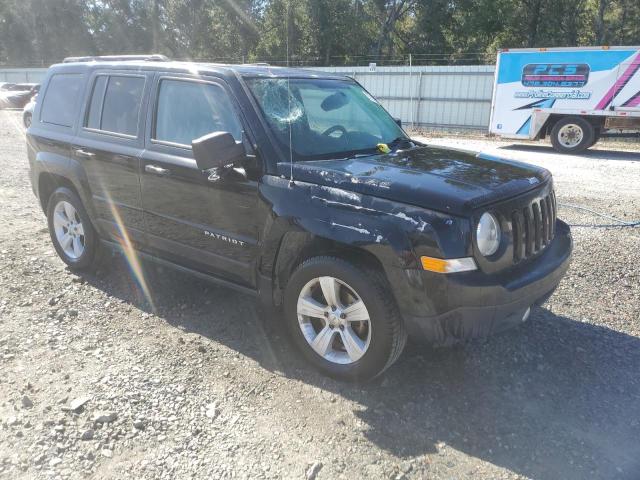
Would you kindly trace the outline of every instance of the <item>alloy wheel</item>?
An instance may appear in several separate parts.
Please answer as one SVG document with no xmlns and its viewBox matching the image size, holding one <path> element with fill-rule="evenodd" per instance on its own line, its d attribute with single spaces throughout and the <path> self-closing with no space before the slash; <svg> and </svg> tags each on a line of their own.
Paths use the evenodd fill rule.
<svg viewBox="0 0 640 480">
<path fill-rule="evenodd" d="M 371 320 L 367 309 L 363 301 L 353 288 L 339 279 L 329 276 L 313 278 L 302 289 L 299 295 L 297 305 L 297 315 L 299 326 L 309 346 L 319 355 L 329 362 L 340 364 L 350 364 L 356 362 L 362 358 L 369 348 L 371 340 Z"/>
<path fill-rule="evenodd" d="M 84 228 L 78 212 L 72 204 L 66 201 L 62 200 L 55 205 L 53 219 L 53 223 L 56 240 L 63 251 L 70 259 L 75 260 L 79 259 L 85 251 L 85 237 Z"/>
</svg>

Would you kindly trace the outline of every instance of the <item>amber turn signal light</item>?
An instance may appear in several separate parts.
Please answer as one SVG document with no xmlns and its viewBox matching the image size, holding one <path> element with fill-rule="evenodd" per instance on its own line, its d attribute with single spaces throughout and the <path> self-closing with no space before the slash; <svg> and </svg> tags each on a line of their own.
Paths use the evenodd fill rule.
<svg viewBox="0 0 640 480">
<path fill-rule="evenodd" d="M 426 256 L 422 256 L 421 259 L 422 268 L 425 270 L 440 273 L 452 273 L 476 270 L 477 268 L 476 264 L 473 258 L 469 257 L 453 259 L 443 259 Z"/>
</svg>

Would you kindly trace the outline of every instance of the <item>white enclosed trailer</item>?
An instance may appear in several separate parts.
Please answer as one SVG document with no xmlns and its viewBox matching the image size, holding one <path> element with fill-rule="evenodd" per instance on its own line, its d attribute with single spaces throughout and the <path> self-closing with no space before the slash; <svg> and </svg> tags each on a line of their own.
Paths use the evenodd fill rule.
<svg viewBox="0 0 640 480">
<path fill-rule="evenodd" d="M 502 50 L 498 52 L 489 133 L 508 138 L 536 140 L 549 136 L 555 149 L 561 152 L 579 152 L 593 145 L 603 136 L 640 136 L 640 47 L 580 47 L 576 48 L 555 48 Z"/>
</svg>

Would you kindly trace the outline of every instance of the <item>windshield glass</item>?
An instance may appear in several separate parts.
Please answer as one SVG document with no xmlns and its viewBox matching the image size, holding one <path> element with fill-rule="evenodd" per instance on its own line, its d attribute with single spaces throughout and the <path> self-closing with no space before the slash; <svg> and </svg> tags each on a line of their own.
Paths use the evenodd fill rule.
<svg viewBox="0 0 640 480">
<path fill-rule="evenodd" d="M 294 161 L 334 158 L 341 158 L 359 153 L 375 153 L 377 143 L 389 143 L 407 138 L 402 130 L 380 104 L 356 83 L 345 80 L 321 79 L 251 78 L 247 82 L 279 144 L 288 156 L 291 137 L 292 152 Z"/>
</svg>

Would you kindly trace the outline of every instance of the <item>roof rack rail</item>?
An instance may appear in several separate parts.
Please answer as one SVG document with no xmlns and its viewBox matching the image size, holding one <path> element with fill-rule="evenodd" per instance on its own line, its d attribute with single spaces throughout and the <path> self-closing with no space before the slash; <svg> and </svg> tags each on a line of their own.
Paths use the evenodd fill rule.
<svg viewBox="0 0 640 480">
<path fill-rule="evenodd" d="M 164 55 L 158 54 L 151 54 L 147 55 L 121 55 L 99 56 L 90 56 L 68 57 L 63 60 L 63 63 L 88 62 L 97 62 L 102 61 L 106 62 L 113 61 L 169 61 L 169 58 Z"/>
</svg>

